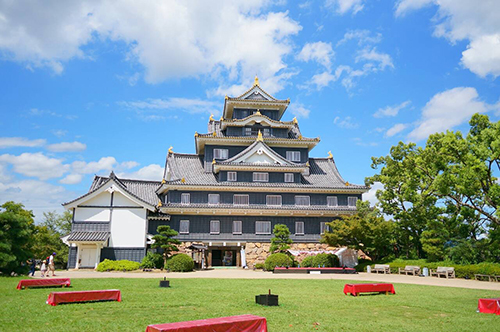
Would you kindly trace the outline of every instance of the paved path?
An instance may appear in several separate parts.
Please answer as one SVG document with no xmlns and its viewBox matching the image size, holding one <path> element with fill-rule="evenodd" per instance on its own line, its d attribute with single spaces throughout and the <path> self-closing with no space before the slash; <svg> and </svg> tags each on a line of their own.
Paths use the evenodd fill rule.
<svg viewBox="0 0 500 332">
<path fill-rule="evenodd" d="M 216 269 L 212 270 L 198 271 L 187 273 L 168 273 L 159 271 L 147 272 L 138 271 L 128 272 L 96 272 L 92 270 L 82 270 L 56 271 L 56 277 L 83 278 L 161 278 L 166 275 L 168 279 L 181 278 L 215 278 L 222 279 L 226 278 L 231 279 L 326 279 L 349 280 L 360 282 L 383 282 L 425 285 L 490 290 L 496 290 L 500 291 L 500 282 L 489 282 L 460 279 L 450 279 L 431 277 L 418 277 L 401 275 L 367 274 L 369 273 L 349 274 L 323 274 L 319 275 L 303 274 L 275 274 L 268 272 L 238 269 Z M 35 276 L 39 277 L 38 270 Z"/>
</svg>

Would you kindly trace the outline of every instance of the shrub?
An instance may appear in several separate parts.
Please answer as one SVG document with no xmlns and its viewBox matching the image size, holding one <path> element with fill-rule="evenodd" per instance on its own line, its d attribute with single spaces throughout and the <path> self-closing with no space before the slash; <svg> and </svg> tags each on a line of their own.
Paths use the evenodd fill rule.
<svg viewBox="0 0 500 332">
<path fill-rule="evenodd" d="M 288 267 L 292 266 L 293 263 L 289 256 L 285 254 L 281 253 L 276 253 L 268 256 L 265 262 L 265 266 L 266 270 L 270 271 L 274 270 L 275 267 L 284 267 L 288 266 Z"/>
<path fill-rule="evenodd" d="M 364 259 L 358 259 L 358 265 L 355 266 L 356 271 L 358 272 L 362 272 L 366 271 L 366 267 L 373 264 L 373 262 L 372 260 Z"/>
<path fill-rule="evenodd" d="M 301 267 L 313 267 L 313 261 L 315 256 L 308 256 L 304 258 L 300 264 Z"/>
<path fill-rule="evenodd" d="M 263 263 L 258 263 L 254 265 L 255 269 L 263 269 L 265 268 L 265 264 Z"/>
<path fill-rule="evenodd" d="M 135 262 L 127 260 L 120 260 L 116 261 L 105 259 L 105 260 L 98 264 L 97 271 L 101 272 L 110 271 L 131 271 L 139 269 L 140 265 L 138 262 Z"/>
<path fill-rule="evenodd" d="M 173 272 L 189 272 L 193 270 L 194 268 L 194 262 L 193 260 L 189 255 L 185 254 L 176 254 L 167 260 L 167 262 L 165 266 L 165 268 Z"/>
<path fill-rule="evenodd" d="M 317 266 L 324 267 L 338 267 L 339 265 L 339 260 L 337 256 L 333 254 L 328 254 L 324 253 L 322 254 L 317 254 L 314 258 L 312 263 L 313 263 L 312 267 L 319 267 Z"/>
<path fill-rule="evenodd" d="M 141 268 L 154 269 L 152 268 L 162 269 L 164 263 L 162 255 L 158 253 L 148 252 L 146 256 L 143 259 L 140 266 Z"/>
</svg>

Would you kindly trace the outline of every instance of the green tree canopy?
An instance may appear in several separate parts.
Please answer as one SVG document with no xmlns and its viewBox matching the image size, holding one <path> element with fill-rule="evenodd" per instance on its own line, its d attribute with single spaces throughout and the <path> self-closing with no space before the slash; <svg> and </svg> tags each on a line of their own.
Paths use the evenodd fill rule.
<svg viewBox="0 0 500 332">
<path fill-rule="evenodd" d="M 287 226 L 283 224 L 275 224 L 273 231 L 274 236 L 271 240 L 270 252 L 275 253 L 280 252 L 282 253 L 286 253 L 293 241 L 290 238 L 290 232 Z"/>
<path fill-rule="evenodd" d="M 5 203 L 1 206 L 0 213 L 0 270 L 4 273 L 9 273 L 13 271 L 19 271 L 21 268 L 21 264 L 31 257 L 31 252 L 29 246 L 30 241 L 34 227 L 34 217 L 32 211 L 24 209 L 24 205 L 10 201 Z"/>
<path fill-rule="evenodd" d="M 153 248 L 162 248 L 163 252 L 164 266 L 165 266 L 168 256 L 171 252 L 180 250 L 175 246 L 182 243 L 173 237 L 177 236 L 178 232 L 170 228 L 170 226 L 162 225 L 163 226 L 158 226 L 157 231 L 159 233 L 155 235 L 151 238 L 155 241 L 152 245 Z"/>
<path fill-rule="evenodd" d="M 368 201 L 363 202 L 358 200 L 357 205 L 358 212 L 353 215 L 343 216 L 328 223 L 329 230 L 326 230 L 322 237 L 322 242 L 329 244 L 331 246 L 344 246 L 354 249 L 363 251 L 374 260 L 377 260 L 391 254 L 394 246 L 394 223 L 384 219 L 376 208 L 371 209 Z"/>
</svg>

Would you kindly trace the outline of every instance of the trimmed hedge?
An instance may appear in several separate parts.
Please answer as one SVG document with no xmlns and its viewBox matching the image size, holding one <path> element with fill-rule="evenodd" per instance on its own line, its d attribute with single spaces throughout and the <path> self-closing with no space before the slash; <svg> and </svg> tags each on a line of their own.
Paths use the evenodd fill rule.
<svg viewBox="0 0 500 332">
<path fill-rule="evenodd" d="M 138 270 L 140 266 L 140 263 L 127 260 L 120 260 L 116 261 L 112 260 L 106 259 L 105 260 L 99 263 L 97 269 L 97 271 L 101 272 L 110 271 L 129 271 Z"/>
<path fill-rule="evenodd" d="M 162 269 L 164 263 L 162 255 L 158 253 L 148 252 L 146 256 L 143 259 L 141 263 L 140 268 L 153 269 L 153 268 Z"/>
<path fill-rule="evenodd" d="M 193 270 L 194 268 L 194 262 L 192 258 L 188 255 L 186 254 L 176 254 L 167 260 L 165 267 L 168 270 L 172 272 L 189 272 Z"/>
<path fill-rule="evenodd" d="M 263 263 L 258 263 L 254 265 L 255 269 L 263 269 L 265 268 L 265 264 Z"/>
<path fill-rule="evenodd" d="M 453 263 L 449 261 L 433 262 L 428 262 L 422 259 L 420 260 L 406 260 L 398 259 L 388 263 L 384 263 L 390 265 L 391 273 L 398 273 L 398 268 L 403 268 L 407 265 L 421 266 L 422 270 L 425 266 L 429 269 L 435 269 L 438 267 L 454 267 L 456 276 L 458 278 L 469 278 L 474 279 L 474 274 L 500 275 L 500 263 L 489 263 L 485 262 L 477 264 L 469 265 L 460 265 Z M 372 268 L 374 267 L 374 264 L 371 264 Z"/>
<path fill-rule="evenodd" d="M 314 259 L 315 256 L 308 256 L 304 258 L 300 264 L 301 267 L 313 267 L 313 263 Z"/>
<path fill-rule="evenodd" d="M 319 254 L 315 255 L 313 261 L 313 266 L 311 267 L 339 267 L 339 259 L 336 255 L 323 253 L 324 254 Z"/>
<path fill-rule="evenodd" d="M 291 258 L 287 255 L 283 253 L 276 253 L 268 256 L 265 262 L 265 267 L 267 271 L 273 271 L 275 267 L 289 267 L 293 266 L 293 262 Z"/>
</svg>

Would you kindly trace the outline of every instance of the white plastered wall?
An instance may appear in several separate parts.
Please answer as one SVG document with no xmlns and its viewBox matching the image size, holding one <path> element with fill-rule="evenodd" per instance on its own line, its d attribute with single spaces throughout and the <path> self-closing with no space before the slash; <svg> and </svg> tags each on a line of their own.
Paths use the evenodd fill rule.
<svg viewBox="0 0 500 332">
<path fill-rule="evenodd" d="M 146 229 L 146 209 L 143 208 L 135 209 L 113 209 L 111 225 L 111 233 L 109 241 L 109 247 L 145 247 Z"/>
</svg>

